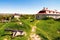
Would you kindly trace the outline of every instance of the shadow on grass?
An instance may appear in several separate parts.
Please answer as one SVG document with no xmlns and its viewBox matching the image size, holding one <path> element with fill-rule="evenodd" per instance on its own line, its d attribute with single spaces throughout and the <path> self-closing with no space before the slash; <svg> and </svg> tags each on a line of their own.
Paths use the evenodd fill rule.
<svg viewBox="0 0 60 40">
<path fill-rule="evenodd" d="M 57 37 L 52 40 L 60 40 L 60 37 Z"/>
<path fill-rule="evenodd" d="M 48 40 L 48 38 L 47 38 L 41 34 L 37 34 L 41 37 L 42 40 Z"/>
</svg>

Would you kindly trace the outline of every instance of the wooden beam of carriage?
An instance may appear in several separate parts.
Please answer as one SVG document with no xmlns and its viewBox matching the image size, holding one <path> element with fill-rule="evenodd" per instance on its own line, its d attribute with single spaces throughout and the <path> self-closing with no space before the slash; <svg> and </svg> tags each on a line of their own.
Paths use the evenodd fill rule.
<svg viewBox="0 0 60 40">
<path fill-rule="evenodd" d="M 9 29 L 5 29 L 5 31 L 17 32 L 18 31 L 19 32 L 23 32 L 23 30 L 15 30 Z"/>
</svg>

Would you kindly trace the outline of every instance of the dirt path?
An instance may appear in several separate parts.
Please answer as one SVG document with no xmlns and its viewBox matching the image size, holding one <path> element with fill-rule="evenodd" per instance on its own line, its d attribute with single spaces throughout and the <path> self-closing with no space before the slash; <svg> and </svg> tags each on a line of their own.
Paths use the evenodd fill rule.
<svg viewBox="0 0 60 40">
<path fill-rule="evenodd" d="M 36 31 L 36 27 L 35 26 L 33 27 L 32 28 L 30 36 L 30 40 L 41 40 L 41 38 L 35 33 Z"/>
<path fill-rule="evenodd" d="M 31 31 L 30 38 L 29 40 L 41 40 L 41 37 L 40 39 L 39 35 L 36 34 L 36 24 L 40 21 L 38 21 L 33 25 L 35 26 L 31 25 L 30 25 L 32 29 Z"/>
<path fill-rule="evenodd" d="M 29 24 L 31 25 L 29 26 L 33 29 L 31 29 L 30 38 L 29 36 L 28 40 L 41 40 L 40 36 L 36 34 L 36 24 L 40 21 L 36 21 L 34 25 Z M 18 22 L 21 24 L 23 23 Z"/>
</svg>

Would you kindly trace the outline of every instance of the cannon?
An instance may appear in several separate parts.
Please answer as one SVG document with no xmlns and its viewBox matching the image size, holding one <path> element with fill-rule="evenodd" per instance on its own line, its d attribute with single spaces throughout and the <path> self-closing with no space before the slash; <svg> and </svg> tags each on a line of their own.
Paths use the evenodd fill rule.
<svg viewBox="0 0 60 40">
<path fill-rule="evenodd" d="M 12 33 L 12 37 L 21 36 L 22 36 L 26 33 L 22 30 L 15 30 L 9 29 L 5 29 L 5 31 L 11 31 Z"/>
</svg>

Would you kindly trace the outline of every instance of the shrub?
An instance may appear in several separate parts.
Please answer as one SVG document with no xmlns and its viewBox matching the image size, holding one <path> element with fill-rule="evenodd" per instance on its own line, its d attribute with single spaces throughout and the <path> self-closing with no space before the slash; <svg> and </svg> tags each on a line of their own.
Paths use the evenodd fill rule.
<svg viewBox="0 0 60 40">
<path fill-rule="evenodd" d="M 57 21 L 60 21 L 60 18 L 56 19 L 53 20 Z"/>
<path fill-rule="evenodd" d="M 55 18 L 49 17 L 45 17 L 41 19 L 44 20 L 48 20 L 53 19 Z"/>
<path fill-rule="evenodd" d="M 57 37 L 52 40 L 60 40 L 60 37 Z"/>
</svg>

